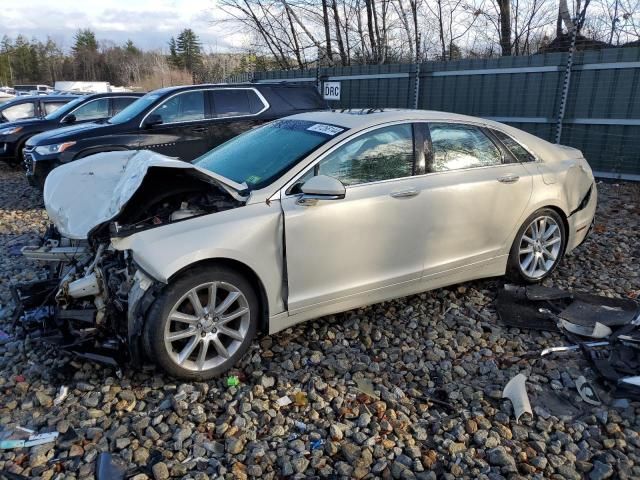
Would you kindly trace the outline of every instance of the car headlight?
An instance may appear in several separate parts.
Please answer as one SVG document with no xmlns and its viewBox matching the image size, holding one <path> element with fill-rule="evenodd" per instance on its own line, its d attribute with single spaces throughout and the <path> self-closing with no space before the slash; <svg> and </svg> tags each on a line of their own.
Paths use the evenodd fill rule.
<svg viewBox="0 0 640 480">
<path fill-rule="evenodd" d="M 24 128 L 22 127 L 10 127 L 6 128 L 0 129 L 0 135 L 9 135 L 14 134 L 19 132 Z"/>
<path fill-rule="evenodd" d="M 41 155 L 46 155 L 65 152 L 64 151 L 75 144 L 76 142 L 72 141 L 70 142 L 66 142 L 58 144 L 39 146 L 35 148 L 35 152 Z"/>
</svg>

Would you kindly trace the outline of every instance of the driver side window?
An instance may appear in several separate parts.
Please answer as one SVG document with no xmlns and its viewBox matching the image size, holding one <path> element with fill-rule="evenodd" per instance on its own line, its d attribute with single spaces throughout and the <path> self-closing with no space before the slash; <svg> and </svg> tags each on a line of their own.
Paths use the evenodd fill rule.
<svg viewBox="0 0 640 480">
<path fill-rule="evenodd" d="M 362 184 L 397 178 L 409 177 L 413 174 L 414 154 L 413 132 L 411 124 L 400 124 L 381 128 L 363 134 L 340 147 L 319 162 L 316 168 L 316 174 L 331 176 L 341 181 L 345 186 Z"/>
<path fill-rule="evenodd" d="M 95 120 L 109 117 L 109 98 L 102 98 L 97 100 L 91 101 L 71 112 L 75 117 L 77 121 L 90 120 Z"/>
</svg>

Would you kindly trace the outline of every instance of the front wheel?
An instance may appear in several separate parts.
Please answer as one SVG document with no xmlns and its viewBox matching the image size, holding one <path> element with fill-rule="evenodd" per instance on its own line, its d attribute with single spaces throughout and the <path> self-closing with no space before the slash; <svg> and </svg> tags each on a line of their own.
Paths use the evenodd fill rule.
<svg viewBox="0 0 640 480">
<path fill-rule="evenodd" d="M 170 285 L 154 303 L 149 312 L 144 330 L 144 342 L 147 355 L 170 375 L 189 380 L 205 380 L 219 375 L 230 369 L 244 354 L 249 347 L 257 331 L 259 310 L 257 297 L 253 287 L 245 277 L 230 269 L 212 266 L 188 271 Z"/>
<path fill-rule="evenodd" d="M 513 281 L 529 283 L 539 282 L 548 277 L 556 268 L 564 253 L 566 242 L 566 230 L 561 217 L 556 211 L 548 208 L 543 208 L 529 216 L 518 232 L 511 249 L 508 262 L 507 276 Z"/>
</svg>

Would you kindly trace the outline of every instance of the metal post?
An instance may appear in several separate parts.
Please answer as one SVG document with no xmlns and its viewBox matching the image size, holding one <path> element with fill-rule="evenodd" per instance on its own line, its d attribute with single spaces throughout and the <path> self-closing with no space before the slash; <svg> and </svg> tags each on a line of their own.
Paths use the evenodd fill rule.
<svg viewBox="0 0 640 480">
<path fill-rule="evenodd" d="M 415 86 L 414 90 L 413 109 L 418 109 L 419 103 L 420 81 L 420 63 L 416 63 L 415 74 Z"/>
<path fill-rule="evenodd" d="M 573 20 L 573 24 L 570 48 L 568 52 L 568 56 L 562 92 L 560 105 L 557 122 L 556 136 L 555 141 L 559 144 L 561 140 L 563 121 L 565 113 L 568 94 L 570 86 L 572 65 L 573 65 L 573 58 L 575 51 L 577 32 L 577 17 Z"/>
</svg>

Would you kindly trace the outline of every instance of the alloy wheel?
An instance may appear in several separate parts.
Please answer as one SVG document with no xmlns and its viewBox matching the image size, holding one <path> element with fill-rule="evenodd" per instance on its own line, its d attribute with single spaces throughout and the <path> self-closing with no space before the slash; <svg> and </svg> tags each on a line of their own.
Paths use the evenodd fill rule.
<svg viewBox="0 0 640 480">
<path fill-rule="evenodd" d="M 554 266 L 561 252 L 562 240 L 562 232 L 560 227 L 554 218 L 545 215 L 535 218 L 527 227 L 523 233 L 520 240 L 518 256 L 520 269 L 523 275 L 533 280 L 539 279 L 546 275 Z"/>
<path fill-rule="evenodd" d="M 182 368 L 193 371 L 209 370 L 218 366 L 231 357 L 241 346 L 249 330 L 251 314 L 248 301 L 240 289 L 227 282 L 216 281 L 202 284 L 186 292 L 174 305 L 165 324 L 164 335 L 165 348 L 174 362 Z"/>
</svg>

